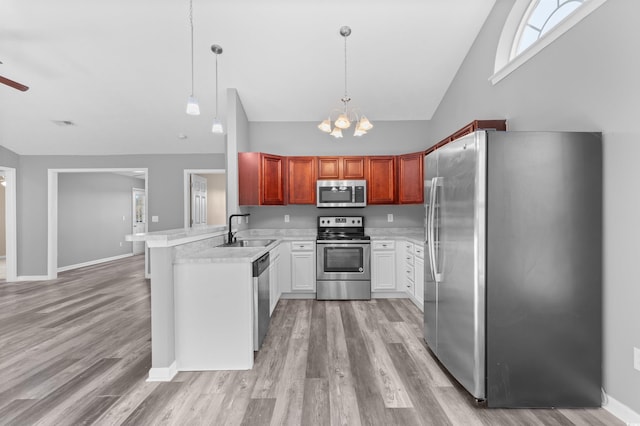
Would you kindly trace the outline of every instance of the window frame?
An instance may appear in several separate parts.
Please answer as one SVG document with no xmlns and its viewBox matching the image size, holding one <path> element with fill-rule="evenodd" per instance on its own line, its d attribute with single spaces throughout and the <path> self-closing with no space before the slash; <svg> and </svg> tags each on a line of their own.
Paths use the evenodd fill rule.
<svg viewBox="0 0 640 426">
<path fill-rule="evenodd" d="M 532 58 L 575 25 L 581 21 L 608 0 L 587 0 L 573 12 L 555 26 L 549 30 L 518 55 L 513 56 L 516 48 L 515 43 L 519 41 L 520 29 L 527 24 L 524 20 L 529 18 L 529 14 L 537 0 L 516 0 L 506 20 L 498 43 L 494 68 L 494 73 L 489 79 L 493 86 Z"/>
</svg>

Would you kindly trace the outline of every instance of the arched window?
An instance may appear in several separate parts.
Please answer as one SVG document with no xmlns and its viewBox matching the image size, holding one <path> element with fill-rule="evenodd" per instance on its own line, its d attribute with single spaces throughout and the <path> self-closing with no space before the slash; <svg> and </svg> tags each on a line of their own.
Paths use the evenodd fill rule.
<svg viewBox="0 0 640 426">
<path fill-rule="evenodd" d="M 538 0 L 532 2 L 522 22 L 513 46 L 512 57 L 516 56 L 537 41 L 543 35 L 558 24 L 583 4 L 585 0 Z"/>
<path fill-rule="evenodd" d="M 503 28 L 496 54 L 495 73 L 489 80 L 495 84 L 534 56 L 600 6 L 608 0 L 516 0 Z"/>
</svg>

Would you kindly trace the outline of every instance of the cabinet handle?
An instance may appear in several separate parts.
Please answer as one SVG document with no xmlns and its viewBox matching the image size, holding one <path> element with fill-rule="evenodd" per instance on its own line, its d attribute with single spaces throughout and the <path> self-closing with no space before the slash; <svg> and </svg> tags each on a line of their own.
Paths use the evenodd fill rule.
<svg viewBox="0 0 640 426">
<path fill-rule="evenodd" d="M 407 256 L 406 259 L 409 260 L 412 258 L 409 256 Z"/>
</svg>

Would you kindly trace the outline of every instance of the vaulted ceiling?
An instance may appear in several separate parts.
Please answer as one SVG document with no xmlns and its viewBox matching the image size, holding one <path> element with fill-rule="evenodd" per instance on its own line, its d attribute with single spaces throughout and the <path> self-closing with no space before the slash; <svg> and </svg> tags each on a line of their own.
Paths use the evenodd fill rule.
<svg viewBox="0 0 640 426">
<path fill-rule="evenodd" d="M 0 84 L 0 144 L 22 155 L 48 154 L 224 153 L 223 137 L 209 133 L 215 106 L 215 57 L 209 46 L 219 44 L 225 51 L 219 56 L 220 115 L 224 123 L 227 87 L 237 89 L 250 121 L 321 121 L 334 108 L 339 107 L 344 90 L 344 40 L 338 33 L 343 24 L 353 28 L 348 42 L 348 89 L 353 105 L 359 107 L 373 122 L 384 120 L 430 120 L 496 0 L 271 0 L 193 0 L 195 96 L 200 100 L 201 116 L 185 115 L 186 100 L 191 91 L 189 0 L 160 0 L 2 0 L 0 10 L 0 74 L 31 87 L 23 93 Z M 60 125 L 59 121 L 70 121 L 74 125 Z"/>
</svg>

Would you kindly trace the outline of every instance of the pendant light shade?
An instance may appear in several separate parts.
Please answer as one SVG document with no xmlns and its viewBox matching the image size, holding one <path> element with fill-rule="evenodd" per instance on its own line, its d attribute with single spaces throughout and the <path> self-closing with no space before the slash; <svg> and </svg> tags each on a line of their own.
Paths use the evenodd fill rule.
<svg viewBox="0 0 640 426">
<path fill-rule="evenodd" d="M 190 115 L 199 115 L 200 111 L 199 104 L 196 98 L 192 96 L 189 96 L 187 102 L 186 113 Z"/>
<path fill-rule="evenodd" d="M 336 138 L 342 138 L 343 136 L 341 129 L 337 127 L 335 127 L 330 133 L 330 135 Z"/>
<path fill-rule="evenodd" d="M 332 131 L 331 124 L 331 120 L 328 118 L 320 123 L 318 126 L 319 129 L 324 132 L 329 133 Z"/>
<path fill-rule="evenodd" d="M 345 129 L 349 128 L 351 124 L 348 118 L 346 113 L 344 113 L 339 115 L 334 124 L 337 128 L 341 129 Z"/>
<path fill-rule="evenodd" d="M 325 120 L 320 123 L 317 127 L 322 131 L 328 133 L 332 136 L 339 138 L 343 137 L 342 130 L 348 129 L 351 125 L 352 121 L 356 123 L 354 136 L 364 136 L 373 126 L 369 120 L 364 116 L 356 113 L 356 109 L 349 109 L 349 103 L 351 99 L 348 95 L 347 84 L 347 38 L 351 33 L 351 28 L 347 26 L 342 26 L 339 32 L 344 39 L 345 88 L 344 95 L 341 99 L 343 106 L 340 111 L 338 116 L 333 124 L 334 128 L 331 127 L 331 115 Z"/>
<path fill-rule="evenodd" d="M 212 133 L 217 134 L 222 134 L 224 133 L 224 129 L 222 124 L 220 120 L 216 118 L 214 118 L 212 128 Z"/>
</svg>

